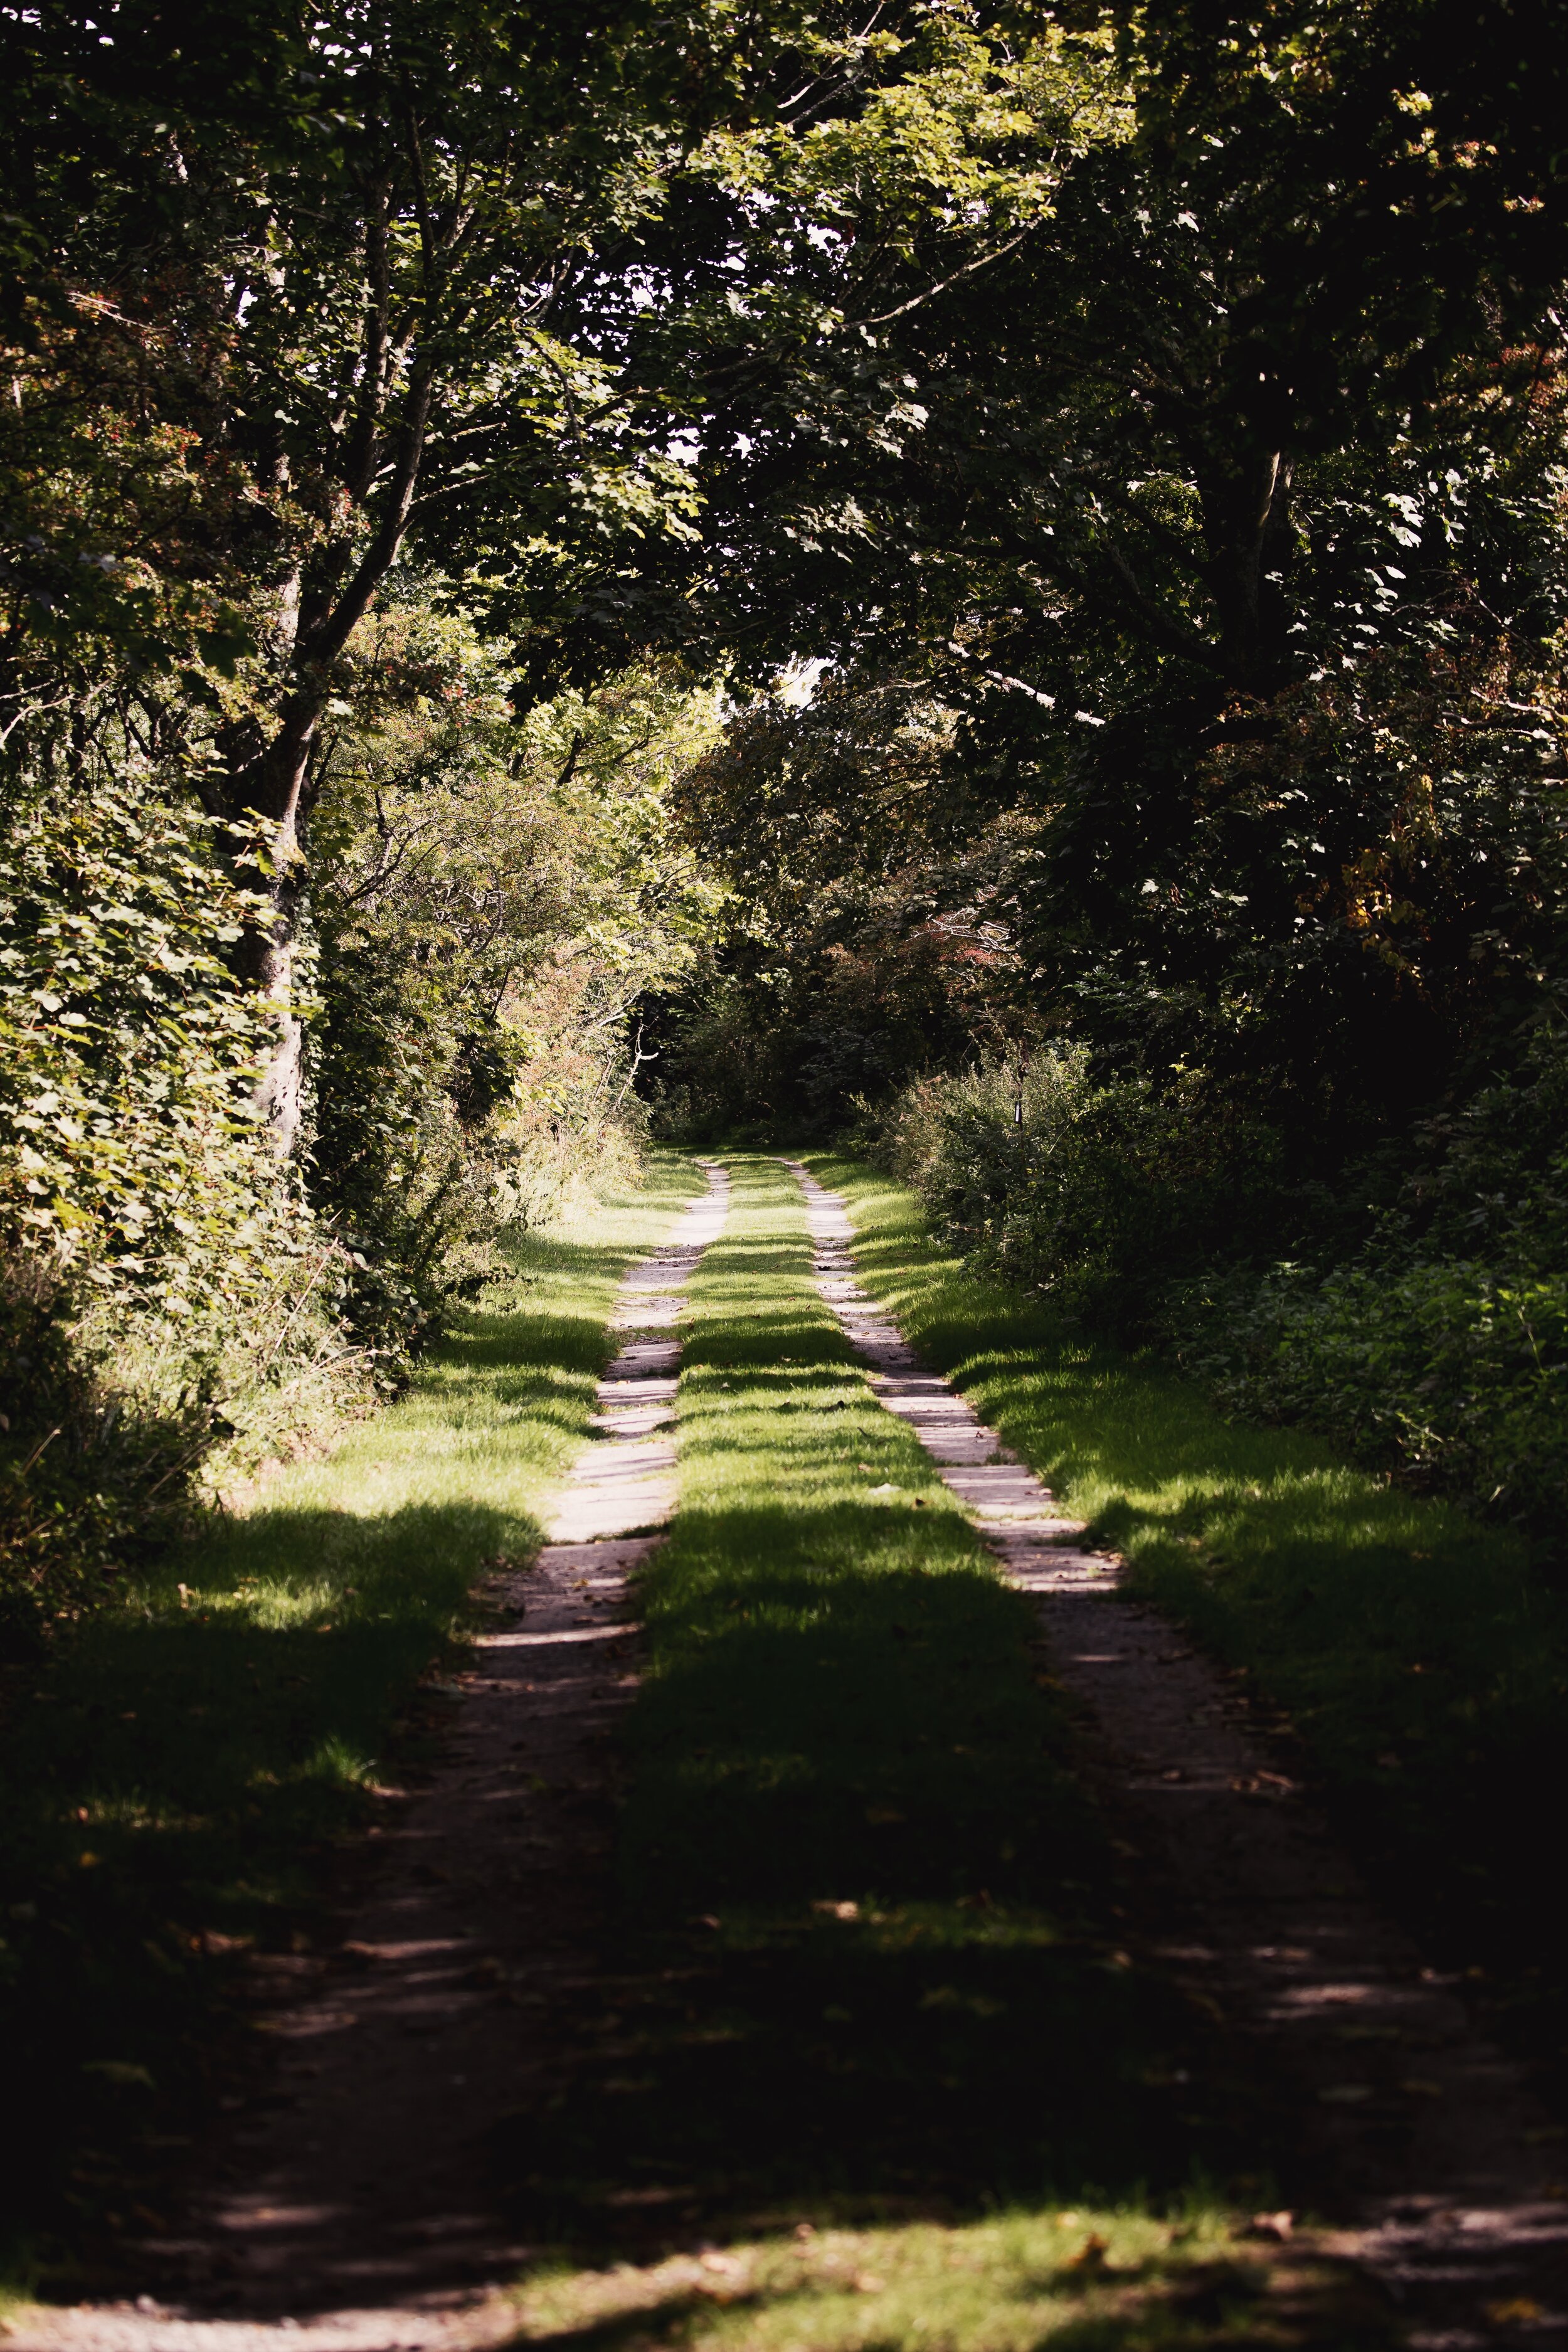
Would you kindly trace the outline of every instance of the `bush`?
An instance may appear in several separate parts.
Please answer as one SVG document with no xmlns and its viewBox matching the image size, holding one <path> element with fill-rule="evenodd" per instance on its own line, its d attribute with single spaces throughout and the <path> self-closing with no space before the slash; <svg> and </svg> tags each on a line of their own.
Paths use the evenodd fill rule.
<svg viewBox="0 0 1568 2352">
<path fill-rule="evenodd" d="M 1463 1109 L 1426 1123 L 1400 1177 L 1364 1165 L 1342 1167 L 1335 1188 L 1295 1178 L 1281 1138 L 1265 1122 L 1222 1110 L 1194 1076 L 1160 1094 L 1141 1079 L 1096 1083 L 1082 1049 L 1056 1047 L 1023 1069 L 1016 1056 L 910 1087 L 880 1115 L 865 1110 L 863 1146 L 918 1190 L 970 1261 L 1046 1295 L 1074 1324 L 1116 1339 L 1153 1340 L 1239 1414 L 1307 1423 L 1339 1437 L 1361 1460 L 1516 1521 L 1558 1552 L 1568 1501 L 1568 1043 L 1542 1031 L 1520 1074 L 1479 1091 Z M 1365 1205 L 1378 1189 L 1393 1196 L 1380 1211 Z"/>
<path fill-rule="evenodd" d="M 80 1609 L 206 1485 L 241 1475 L 264 1454 L 299 1444 L 376 1391 L 376 1362 L 343 1340 L 337 1314 L 353 1266 L 347 1253 L 311 1219 L 295 1178 L 272 1157 L 249 1107 L 267 1015 L 221 958 L 246 914 L 214 826 L 169 773 L 130 761 L 64 791 L 46 767 L 16 780 L 0 871 L 0 1619 L 13 1635 Z"/>
<path fill-rule="evenodd" d="M 1218 1121 L 1194 1082 L 1161 1095 L 1142 1078 L 1098 1083 L 1082 1049 L 1057 1046 L 1023 1064 L 1017 1056 L 993 1060 L 965 1075 L 917 1081 L 878 1122 L 873 1155 L 924 1194 L 951 1237 L 979 1265 L 1042 1293 L 1070 1320 L 1127 1339 L 1145 1336 L 1157 1325 L 1169 1292 L 1196 1270 L 1268 1235 L 1280 1196 L 1280 1147 L 1270 1129 L 1238 1118 Z"/>
<path fill-rule="evenodd" d="M 1305 1421 L 1342 1437 L 1363 1458 L 1517 1520 L 1560 1553 L 1568 1493 L 1568 1045 L 1543 1030 L 1517 1076 L 1481 1090 L 1462 1111 L 1428 1125 L 1401 1197 L 1352 1260 L 1326 1272 L 1293 1265 L 1195 1287 L 1184 1301 L 1186 1335 L 1175 1351 L 1238 1412 Z"/>
<path fill-rule="evenodd" d="M 1360 1262 L 1321 1279 L 1295 1267 L 1215 1286 L 1203 1301 L 1189 1299 L 1191 1338 L 1173 1350 L 1189 1367 L 1209 1377 L 1223 1402 L 1251 1416 L 1301 1421 L 1342 1438 L 1359 1457 L 1516 1519 L 1559 1546 L 1568 1492 L 1568 1274 L 1505 1269 L 1471 1260 L 1425 1256 L 1386 1241 L 1373 1246 Z"/>
</svg>

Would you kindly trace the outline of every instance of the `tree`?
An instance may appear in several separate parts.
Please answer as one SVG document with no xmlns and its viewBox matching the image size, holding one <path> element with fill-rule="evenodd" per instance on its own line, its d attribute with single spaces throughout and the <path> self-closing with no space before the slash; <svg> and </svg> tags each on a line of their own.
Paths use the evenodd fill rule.
<svg viewBox="0 0 1568 2352">
<path fill-rule="evenodd" d="M 70 340 L 72 365 L 45 386 L 68 409 L 123 351 L 119 408 L 145 439 L 149 409 L 198 481 L 188 530 L 150 552 L 150 569 L 231 592 L 221 624 L 158 646 L 166 670 L 195 654 L 221 761 L 208 796 L 227 815 L 257 811 L 270 827 L 269 922 L 249 937 L 252 974 L 277 1004 L 279 1034 L 262 1095 L 280 1150 L 289 1148 L 300 1120 L 301 1029 L 291 994 L 293 953 L 322 735 L 342 657 L 410 536 L 456 573 L 478 571 L 535 617 L 562 618 L 563 592 L 626 541 L 692 535 L 690 471 L 668 447 L 672 402 L 666 387 L 623 384 L 601 320 L 610 248 L 662 205 L 670 178 L 703 129 L 766 100 L 766 63 L 791 37 L 789 12 L 775 13 L 768 37 L 739 32 L 719 0 L 698 0 L 654 17 L 644 5 L 492 9 L 479 0 L 379 0 L 375 6 L 201 7 L 176 19 L 146 0 L 130 0 L 102 36 L 68 5 L 6 20 L 18 86 L 39 112 L 13 121 L 7 165 L 26 273 L 16 322 L 21 346 Z M 37 486 L 28 480 L 13 516 L 24 547 Z M 111 613 L 105 626 L 135 652 L 129 615 Z M 58 523 L 79 539 L 79 501 L 67 495 Z M 98 588 L 110 604 L 118 550 L 108 549 Z"/>
<path fill-rule="evenodd" d="M 627 1013 L 643 988 L 678 983 L 712 919 L 718 892 L 666 821 L 670 781 L 718 732 L 713 696 L 667 666 L 632 669 L 587 696 L 569 690 L 517 720 L 507 698 L 502 656 L 459 617 L 431 609 L 426 582 L 402 577 L 361 630 L 342 672 L 353 713 L 330 721 L 314 833 L 320 1007 L 310 1032 L 312 1197 L 377 1262 L 397 1266 L 426 1315 L 484 1250 L 497 1224 L 533 1223 L 595 1169 L 633 1166 L 640 1110 L 631 1094 Z"/>
<path fill-rule="evenodd" d="M 1019 11 L 1004 30 L 943 32 L 937 62 L 890 60 L 888 88 L 841 121 L 782 146 L 746 151 L 767 201 L 750 204 L 737 173 L 731 262 L 748 298 L 693 304 L 688 321 L 705 333 L 712 412 L 702 450 L 715 596 L 736 641 L 844 658 L 890 635 L 940 654 L 957 619 L 983 625 L 996 652 L 1048 657 L 1067 622 L 1101 677 L 1129 665 L 1128 688 L 1215 709 L 1301 676 L 1322 657 L 1302 614 L 1344 586 L 1308 563 L 1292 502 L 1300 467 L 1354 451 L 1369 505 L 1380 503 L 1375 453 L 1421 432 L 1436 403 L 1463 377 L 1477 452 L 1513 434 L 1556 343 L 1548 311 L 1567 262 L 1565 191 L 1552 152 L 1478 140 L 1463 70 L 1450 62 L 1436 100 L 1413 78 L 1435 61 L 1424 13 L 1349 0 L 1329 11 L 1276 5 L 1258 18 L 1173 5 L 1067 37 L 1045 12 Z M 1544 42 L 1539 62 L 1549 79 L 1562 69 Z"/>
<path fill-rule="evenodd" d="M 1041 1019 L 1090 1034 L 1107 1057 L 1155 1067 L 1210 1053 L 1240 1078 L 1297 1087 L 1296 1118 L 1386 1103 L 1389 1066 L 1409 1103 L 1520 1017 L 1515 988 L 1477 989 L 1498 919 L 1480 838 L 1516 807 L 1523 856 L 1556 754 L 1531 713 L 1564 613 L 1557 283 L 1568 263 L 1563 179 L 1552 148 L 1505 137 L 1521 71 L 1562 72 L 1541 17 L 1439 50 L 1436 11 L 1358 1 L 1325 11 L 1279 5 L 1253 17 L 1181 5 L 1075 21 L 1071 36 L 1031 10 L 964 36 L 970 128 L 990 176 L 967 209 L 931 175 L 901 178 L 925 226 L 901 242 L 883 229 L 883 185 L 859 150 L 893 157 L 913 70 L 889 62 L 887 105 L 863 104 L 815 182 L 795 152 L 777 160 L 765 205 L 735 200 L 747 281 L 775 289 L 721 332 L 717 301 L 702 310 L 712 404 L 701 459 L 710 607 L 755 676 L 789 653 L 820 656 L 868 680 L 893 662 L 962 718 L 949 774 L 1044 825 L 1016 929 Z M 1449 759 L 1488 726 L 1487 755 L 1438 779 L 1442 855 L 1417 853 L 1408 762 L 1387 748 L 1403 726 Z M 1380 908 L 1387 898 L 1409 912 L 1405 955 Z"/>
</svg>

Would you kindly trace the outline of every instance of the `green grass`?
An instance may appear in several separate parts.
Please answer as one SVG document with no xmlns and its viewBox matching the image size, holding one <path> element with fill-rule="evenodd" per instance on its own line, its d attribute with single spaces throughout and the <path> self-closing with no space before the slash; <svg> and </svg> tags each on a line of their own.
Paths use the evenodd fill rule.
<svg viewBox="0 0 1568 2352">
<path fill-rule="evenodd" d="M 1261 1698 L 1291 1718 L 1343 1824 L 1378 1877 L 1447 1964 L 1467 1969 L 1560 2098 L 1568 2076 L 1568 1979 L 1556 1930 L 1557 1866 L 1551 1859 L 1568 1805 L 1568 1608 L 1513 1537 L 1351 1465 L 1331 1444 L 1304 1433 L 1226 1422 L 1199 1390 L 1149 1362 L 1065 1339 L 1041 1304 L 971 1276 L 932 1239 L 915 1197 L 862 1164 L 810 1154 L 814 1172 L 848 1197 L 858 1233 L 854 1256 L 867 1287 L 893 1310 L 908 1336 L 1094 1531 L 1130 1559 L 1134 1587 L 1192 1628 L 1217 1659 L 1250 1676 Z"/>
<path fill-rule="evenodd" d="M 1016 2210 L 968 2224 L 918 2222 L 743 2239 L 705 2254 L 678 2254 L 655 2263 L 542 2277 L 520 2296 L 521 2342 L 605 2352 L 697 2345 L 710 2352 L 1204 2352 L 1204 2347 L 1251 2352 L 1366 2352 L 1390 2344 L 1394 2331 L 1369 2288 L 1310 2256 L 1280 2257 L 1244 2241 L 1204 2206 L 1163 2219 L 1134 2207 Z"/>
<path fill-rule="evenodd" d="M 349 1433 L 329 1460 L 277 1474 L 243 1516 L 208 1522 L 194 1539 L 12 1685 L 0 1754 L 0 2026 L 6 2052 L 2 2221 L 30 2265 L 88 2259 L 105 2234 L 156 2218 L 156 2182 L 190 2120 L 247 2058 L 230 2000 L 238 1949 L 307 1940 L 334 1843 L 363 1826 L 390 1743 L 406 1769 L 438 1697 L 417 1687 L 477 1619 L 476 1587 L 487 1568 L 527 1558 L 541 1540 L 541 1512 L 577 1449 L 607 1349 L 605 1318 L 626 1260 L 658 1239 L 702 1181 L 688 1162 L 661 1154 L 644 1191 L 612 1201 L 598 1214 L 518 1244 L 514 1276 L 459 1315 L 398 1402 Z"/>
<path fill-rule="evenodd" d="M 553 2108 L 516 2119 L 505 2149 L 526 2228 L 573 2251 L 521 2291 L 524 2341 L 597 2345 L 983 2349 L 1256 2343 L 1263 2309 L 1279 2344 L 1378 2342 L 1351 2290 L 1308 2266 L 1292 2285 L 1231 2223 L 1277 2190 L 1266 2101 L 1228 2077 L 1209 2025 L 1123 1949 L 1116 1859 L 1068 1770 L 1069 1730 L 1041 1670 L 1029 1605 L 1005 1587 L 910 1432 L 879 1405 L 811 1283 L 800 1192 L 776 1163 L 735 1154 L 732 1219 L 694 1279 L 679 1400 L 681 1511 L 641 1584 L 651 1656 L 626 1738 L 632 1778 L 620 1841 L 625 1901 L 616 1977 L 580 1998 L 579 2046 Z"/>
<path fill-rule="evenodd" d="M 1055 2178 L 1066 2189 L 1191 2176 L 1194 2130 L 1146 2081 L 1175 2063 L 1150 2029 L 1145 1986 L 1116 1956 L 1109 1855 L 1061 1761 L 1065 1730 L 1053 1694 L 1040 1687 L 1028 1607 L 1005 1587 L 910 1432 L 879 1406 L 811 1284 L 799 1192 L 776 1165 L 739 1159 L 731 1228 L 695 1277 L 680 1391 L 681 1504 L 675 1528 L 641 1584 L 651 1657 L 626 1737 L 632 1780 L 621 1838 L 626 1925 L 647 1974 L 632 2012 L 626 1983 L 614 1987 L 615 2045 L 596 2105 L 591 2067 L 572 2104 L 573 2144 L 552 2124 L 536 2169 L 550 2196 L 575 2171 L 583 2227 L 611 2215 L 626 2187 L 726 2221 L 782 2199 L 793 2212 L 864 2211 L 913 2198 L 958 2210 Z M 1183 2044 L 1189 2021 L 1161 2010 L 1158 2026 Z"/>
</svg>

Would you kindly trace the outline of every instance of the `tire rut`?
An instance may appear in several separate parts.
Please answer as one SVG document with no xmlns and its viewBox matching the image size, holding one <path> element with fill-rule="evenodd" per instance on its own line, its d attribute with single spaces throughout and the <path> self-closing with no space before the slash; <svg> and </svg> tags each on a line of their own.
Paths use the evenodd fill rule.
<svg viewBox="0 0 1568 2352">
<path fill-rule="evenodd" d="M 1245 1723 L 1234 1687 L 1173 1623 L 1125 1590 L 1124 1562 L 1085 1548 L 1086 1532 L 944 1379 L 930 1371 L 855 1278 L 847 1205 L 795 1161 L 785 1161 L 805 1189 L 817 1286 L 870 1372 L 874 1394 L 913 1430 L 1014 1585 L 1035 1598 L 1058 1677 L 1084 1726 L 1083 1766 L 1157 1920 L 1148 1955 L 1270 2070 L 1295 2109 L 1308 2176 L 1343 2228 L 1321 2242 L 1378 2279 L 1423 2352 L 1527 2341 L 1543 2347 L 1568 2343 L 1568 2203 L 1542 2153 L 1561 2137 L 1514 2064 L 1478 2032 L 1457 1992 L 1386 1916 L 1284 1760 Z"/>
<path fill-rule="evenodd" d="M 18 2352 L 256 2352 L 282 2343 L 301 2352 L 463 2352 L 514 2335 L 515 2308 L 493 2292 L 531 2253 L 491 2200 L 489 2137 L 503 2116 L 542 2100 L 554 2080 L 582 1991 L 602 1970 L 615 1790 L 610 1739 L 639 1677 L 627 1579 L 657 1546 L 676 1502 L 674 1409 L 684 1287 L 728 1215 L 728 1176 L 708 1166 L 708 1192 L 683 1213 L 665 1244 L 622 1279 L 612 1323 L 623 1343 L 599 1384 L 591 1426 L 537 1559 L 489 1580 L 499 1623 L 474 1642 L 472 1665 L 426 1693 L 451 1715 L 428 1785 L 387 1795 L 386 1817 L 354 1862 L 361 1883 L 321 1950 L 268 1956 L 252 1966 L 249 1989 L 276 2055 L 264 2090 L 211 2139 L 183 2229 L 129 2249 L 156 2294 L 19 2318 L 6 2340 Z"/>
</svg>

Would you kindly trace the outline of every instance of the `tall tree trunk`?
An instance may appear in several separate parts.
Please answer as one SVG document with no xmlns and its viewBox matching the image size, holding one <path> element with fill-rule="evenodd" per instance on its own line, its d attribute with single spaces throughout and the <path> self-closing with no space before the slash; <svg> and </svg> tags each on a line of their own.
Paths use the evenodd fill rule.
<svg viewBox="0 0 1568 2352">
<path fill-rule="evenodd" d="M 1285 651 L 1283 599 L 1271 573 L 1283 565 L 1288 545 L 1292 461 L 1277 447 L 1247 447 L 1245 443 L 1237 456 L 1198 469 L 1198 483 L 1209 553 L 1208 578 L 1219 616 L 1221 672 L 1227 685 L 1245 693 L 1268 695 L 1276 686 Z"/>
<path fill-rule="evenodd" d="M 291 1156 L 298 1145 L 304 1108 L 304 1028 L 296 1005 L 298 934 L 310 887 L 305 836 L 313 793 L 311 757 L 336 664 L 400 551 L 418 480 L 432 397 L 432 370 L 422 362 L 413 372 L 405 402 L 392 479 L 377 526 L 349 579 L 331 567 L 291 609 L 293 671 L 300 681 L 284 701 L 271 741 L 236 762 L 229 791 L 232 814 L 256 814 L 270 827 L 270 870 L 258 878 L 268 904 L 268 919 L 247 941 L 244 963 L 261 996 L 276 1007 L 275 1040 L 254 1099 L 279 1158 Z"/>
<path fill-rule="evenodd" d="M 304 1030 L 297 1004 L 297 943 L 310 881 L 302 835 L 310 758 L 317 725 L 315 714 L 297 707 L 287 712 L 273 743 L 237 770 L 230 788 L 233 812 L 258 816 L 267 825 L 266 863 L 254 874 L 254 886 L 268 906 L 265 919 L 247 933 L 241 949 L 241 967 L 274 1015 L 273 1041 L 253 1099 L 278 1157 L 289 1158 L 298 1147 L 304 1107 Z"/>
</svg>

